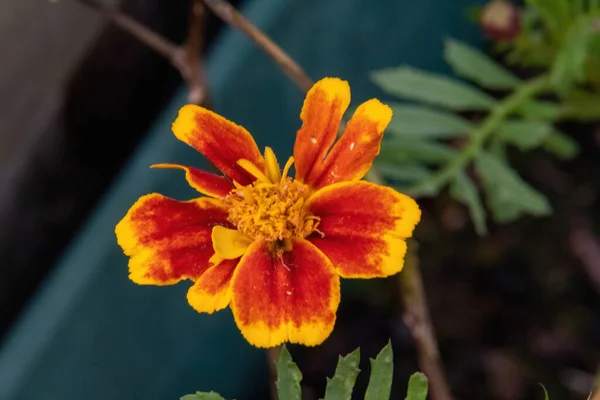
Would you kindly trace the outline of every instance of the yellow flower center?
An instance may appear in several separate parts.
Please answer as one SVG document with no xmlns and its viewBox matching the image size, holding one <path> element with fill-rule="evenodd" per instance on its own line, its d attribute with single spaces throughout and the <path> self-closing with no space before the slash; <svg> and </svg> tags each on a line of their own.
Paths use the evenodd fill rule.
<svg viewBox="0 0 600 400">
<path fill-rule="evenodd" d="M 305 207 L 305 203 L 310 193 L 308 186 L 288 177 L 283 177 L 277 182 L 258 180 L 252 184 L 234 189 L 224 200 L 230 206 L 228 220 L 243 234 L 252 239 L 260 239 L 272 242 L 280 241 L 285 243 L 290 238 L 303 238 L 317 230 L 319 218 L 311 214 Z"/>
<path fill-rule="evenodd" d="M 229 208 L 228 219 L 245 238 L 252 240 L 259 239 L 271 242 L 277 251 L 290 249 L 291 243 L 289 239 L 296 238 L 303 238 L 318 230 L 319 218 L 308 211 L 305 205 L 311 191 L 308 186 L 287 176 L 294 160 L 292 156 L 287 162 L 282 173 L 272 149 L 267 147 L 265 151 L 265 168 L 264 172 L 247 160 L 239 160 L 238 164 L 257 179 L 254 183 L 246 186 L 242 186 L 236 183 L 236 187 L 224 200 Z"/>
</svg>

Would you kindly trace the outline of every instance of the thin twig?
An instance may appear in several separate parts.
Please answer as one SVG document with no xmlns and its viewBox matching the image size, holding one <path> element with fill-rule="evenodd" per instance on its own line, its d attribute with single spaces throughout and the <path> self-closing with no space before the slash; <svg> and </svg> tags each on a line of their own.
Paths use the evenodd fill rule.
<svg viewBox="0 0 600 400">
<path fill-rule="evenodd" d="M 591 230 L 589 221 L 583 221 L 579 222 L 573 222 L 574 227 L 571 229 L 570 240 L 571 248 L 573 253 L 581 262 L 589 276 L 590 280 L 594 285 L 596 290 L 600 295 L 600 243 Z"/>
<path fill-rule="evenodd" d="M 75 0 L 103 14 L 108 20 L 134 37 L 173 63 L 177 57 L 177 54 L 179 50 L 178 46 L 130 17 L 113 8 L 107 6 L 100 1 L 92 0 Z"/>
<path fill-rule="evenodd" d="M 224 0 L 204 0 L 207 6 L 218 16 L 227 23 L 243 32 L 267 53 L 279 66 L 290 79 L 302 90 L 306 92 L 311 88 L 314 82 L 292 58 L 253 24 L 249 21 L 229 3 Z"/>
<path fill-rule="evenodd" d="M 179 72 L 183 79 L 187 82 L 189 89 L 188 101 L 197 104 L 202 104 L 205 99 L 205 80 L 202 66 L 201 49 L 204 20 L 203 3 L 195 0 L 192 8 L 188 38 L 185 47 L 179 46 L 130 17 L 113 8 L 108 6 L 97 0 L 75 0 L 101 13 L 112 23 L 128 33 L 169 61 Z"/>
<path fill-rule="evenodd" d="M 404 267 L 402 272 L 398 275 L 404 308 L 404 322 L 411 331 L 417 347 L 419 366 L 428 378 L 432 400 L 453 400 L 444 372 L 440 357 L 434 329 L 432 325 L 417 256 L 417 242 L 409 241 L 408 248 Z"/>
<path fill-rule="evenodd" d="M 188 99 L 190 103 L 198 104 L 205 103 L 206 92 L 207 84 L 203 66 L 202 51 L 206 15 L 205 6 L 202 0 L 192 0 L 192 8 L 190 14 L 190 19 L 187 39 L 185 45 L 185 53 L 181 67 L 185 72 L 185 78 L 188 83 L 189 89 Z"/>
</svg>

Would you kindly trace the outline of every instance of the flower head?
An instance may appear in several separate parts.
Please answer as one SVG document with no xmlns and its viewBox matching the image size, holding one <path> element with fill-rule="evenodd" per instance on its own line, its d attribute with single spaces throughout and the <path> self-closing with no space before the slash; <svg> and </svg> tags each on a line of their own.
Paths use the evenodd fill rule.
<svg viewBox="0 0 600 400">
<path fill-rule="evenodd" d="M 210 313 L 230 306 L 237 324 L 245 338 L 257 347 L 271 347 L 287 341 L 315 346 L 327 338 L 333 329 L 340 297 L 340 278 L 369 278 L 390 276 L 401 270 L 406 249 L 406 242 L 420 218 L 420 211 L 414 200 L 389 188 L 360 180 L 370 168 L 374 158 L 379 152 L 382 135 L 392 116 L 391 109 L 374 98 L 360 105 L 348 123 L 343 135 L 336 141 L 337 130 L 351 98 L 348 83 L 336 78 L 325 78 L 315 84 L 307 95 L 301 114 L 302 125 L 297 134 L 293 155 L 285 164 L 282 171 L 272 150 L 268 146 L 262 155 L 251 135 L 243 128 L 206 109 L 191 104 L 182 108 L 172 127 L 176 137 L 196 149 L 210 160 L 225 176 L 218 176 L 195 168 L 171 164 L 160 164 L 153 167 L 182 169 L 190 186 L 206 196 L 182 202 L 154 193 L 140 198 L 116 227 L 117 241 L 129 257 L 130 279 L 139 284 L 170 285 L 188 278 L 194 282 L 187 294 L 188 303 L 197 311 Z M 290 169 L 295 162 L 295 178 L 290 177 Z"/>
</svg>

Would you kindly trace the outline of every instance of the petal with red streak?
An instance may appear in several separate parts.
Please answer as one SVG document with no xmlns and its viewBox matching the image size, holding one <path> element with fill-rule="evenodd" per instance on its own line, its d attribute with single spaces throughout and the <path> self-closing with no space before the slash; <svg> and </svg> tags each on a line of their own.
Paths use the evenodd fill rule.
<svg viewBox="0 0 600 400">
<path fill-rule="evenodd" d="M 222 198 L 229 194 L 234 187 L 232 183 L 223 177 L 207 172 L 197 168 L 184 166 L 176 164 L 170 164 L 164 163 L 162 164 L 156 164 L 150 167 L 153 168 L 159 168 L 180 169 L 186 172 L 186 179 L 190 186 L 205 195 L 217 198 Z"/>
<path fill-rule="evenodd" d="M 224 260 L 217 265 L 210 267 L 195 283 L 188 291 L 187 296 L 188 303 L 198 312 L 212 313 L 220 310 L 228 306 L 231 298 L 231 280 L 236 267 L 240 259 Z"/>
<path fill-rule="evenodd" d="M 141 197 L 131 208 L 126 215 L 117 225 L 115 231 L 118 243 L 129 258 L 129 275 L 131 280 L 139 284 L 170 285 L 185 279 L 197 280 L 209 267 L 209 259 L 214 253 L 211 238 L 212 228 L 217 225 L 231 227 L 226 220 L 228 214 L 227 210 L 219 200 L 204 197 L 183 203 L 155 193 Z"/>
<path fill-rule="evenodd" d="M 250 133 L 242 127 L 204 108 L 194 105 L 186 105 L 180 109 L 178 116 L 172 126 L 172 130 L 178 139 L 193 147 L 206 157 L 228 177 L 243 185 L 247 185 L 254 181 L 253 177 L 237 164 L 237 160 L 244 159 L 249 160 L 261 170 L 264 170 L 264 159 Z"/>
<path fill-rule="evenodd" d="M 318 177 L 314 177 L 311 186 L 316 189 L 339 182 L 360 180 L 370 168 L 375 157 L 379 154 L 381 141 L 384 131 L 392 117 L 392 109 L 375 98 L 360 105 L 348 123 L 344 133 L 331 149 L 318 172 Z"/>
<path fill-rule="evenodd" d="M 273 253 L 266 242 L 258 241 L 251 245 L 242 258 L 233 277 L 231 306 L 235 320 L 243 335 L 250 343 L 258 347 L 273 347 L 287 341 L 312 346 L 322 343 L 330 334 L 333 329 L 340 297 L 340 286 L 339 278 L 330 262 L 316 247 L 304 240 L 298 240 L 293 242 L 291 251 L 278 255 Z"/>
<path fill-rule="evenodd" d="M 306 97 L 300 116 L 303 123 L 302 127 L 298 130 L 294 148 L 294 155 L 297 180 L 301 180 L 308 184 L 317 177 L 313 169 L 319 166 L 335 140 L 342 117 L 350 102 L 350 89 L 347 82 L 336 78 L 325 78 L 315 83 L 309 91 Z"/>
<path fill-rule="evenodd" d="M 420 218 L 420 209 L 413 199 L 390 188 L 363 181 L 338 183 L 324 188 L 314 193 L 308 200 L 307 206 L 311 213 L 320 218 L 318 229 L 324 236 L 313 234 L 307 239 L 323 252 L 330 260 L 340 275 L 347 278 L 363 278 L 384 277 L 397 273 L 402 269 L 406 248 L 406 238 L 410 237 Z"/>
</svg>

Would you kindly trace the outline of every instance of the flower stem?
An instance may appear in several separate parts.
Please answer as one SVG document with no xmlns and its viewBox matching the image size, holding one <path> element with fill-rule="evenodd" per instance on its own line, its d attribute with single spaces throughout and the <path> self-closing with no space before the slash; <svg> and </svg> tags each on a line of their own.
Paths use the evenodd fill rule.
<svg viewBox="0 0 600 400">
<path fill-rule="evenodd" d="M 282 349 L 282 345 L 271 348 L 268 348 L 266 352 L 267 354 L 267 358 L 270 376 L 271 388 L 271 396 L 272 400 L 278 400 L 277 387 L 276 385 L 277 377 L 276 363 L 279 359 L 280 354 Z"/>
<path fill-rule="evenodd" d="M 487 139 L 491 137 L 497 130 L 500 124 L 521 105 L 523 101 L 533 97 L 549 87 L 549 81 L 547 75 L 542 75 L 531 80 L 523 84 L 509 96 L 495 106 L 484 122 L 471 133 L 467 145 L 463 147 L 459 154 L 435 174 L 429 178 L 418 183 L 414 186 L 408 188 L 405 192 L 414 197 L 421 197 L 435 192 L 454 177 L 460 170 L 464 168 L 479 154 Z"/>
<path fill-rule="evenodd" d="M 418 358 L 418 363 L 423 373 L 428 377 L 432 400 L 453 400 L 440 357 L 434 329 L 432 325 L 417 254 L 417 245 L 416 241 L 409 241 L 404 268 L 397 276 L 404 310 L 403 318 L 404 322 L 411 332 L 417 348 Z"/>
</svg>

